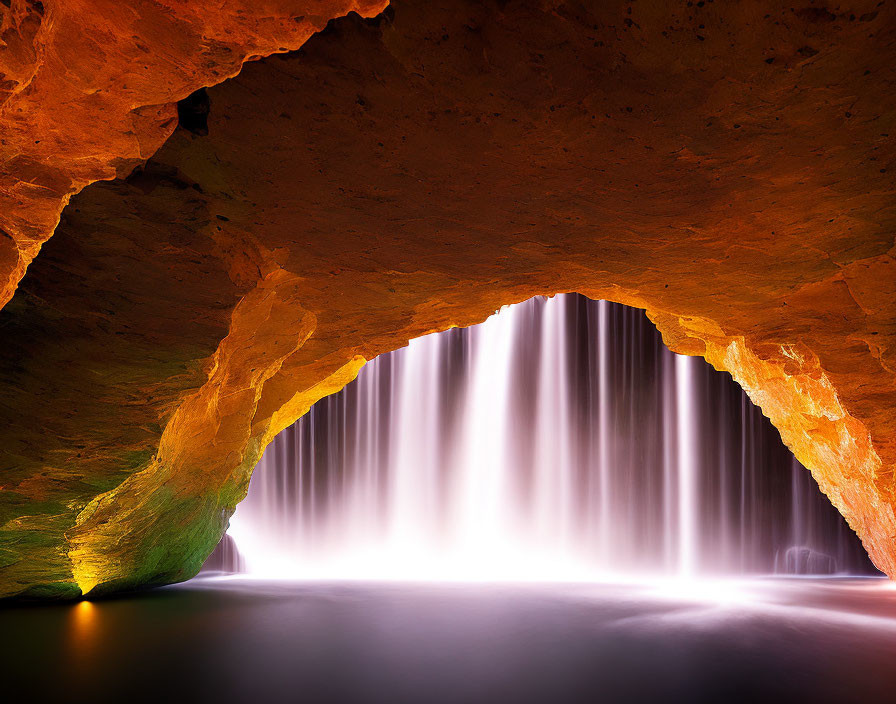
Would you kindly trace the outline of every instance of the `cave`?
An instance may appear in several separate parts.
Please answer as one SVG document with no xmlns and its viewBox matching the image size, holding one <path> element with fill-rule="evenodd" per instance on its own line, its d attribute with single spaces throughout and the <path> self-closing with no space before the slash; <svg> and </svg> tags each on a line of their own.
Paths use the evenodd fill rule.
<svg viewBox="0 0 896 704">
<path fill-rule="evenodd" d="M 887 649 L 896 645 L 896 314 L 896 42 L 896 11 L 889 2 L 639 2 L 341 0 L 207 3 L 13 0 L 0 6 L 0 613 L 21 649 L 2 669 L 38 688 L 26 663 L 49 638 L 61 676 L 45 686 L 79 686 L 118 701 L 133 683 L 120 673 L 103 685 L 104 658 L 123 672 L 176 636 L 157 628 L 192 609 L 203 616 L 183 643 L 262 666 L 263 657 L 210 646 L 232 628 L 269 640 L 280 618 L 296 635 L 319 614 L 335 629 L 311 625 L 328 657 L 294 634 L 306 665 L 279 670 L 332 701 L 546 701 L 594 700 L 597 680 L 583 675 L 593 655 L 609 700 L 800 699 L 887 698 Z M 351 524 L 391 582 L 359 592 L 375 572 L 351 562 L 343 535 Z M 496 673 L 464 656 L 439 667 L 467 638 L 481 644 Z M 565 545 L 587 566 L 552 592 L 530 590 L 566 576 Z M 220 686 L 169 662 L 200 700 Z M 385 612 L 408 628 L 374 655 Z M 416 553 L 396 553 L 394 522 L 419 538 Z M 225 677 L 240 699 L 258 684 L 241 669 Z M 116 653 L 110 644 L 133 628 L 147 643 Z M 392 459 L 355 440 L 377 427 Z M 379 388 L 400 369 L 403 376 L 404 396 Z M 511 542 L 522 570 L 500 571 Z M 583 622 L 604 623 L 599 649 Z M 465 563 L 464 544 L 476 545 L 485 558 Z M 705 612 L 732 616 L 710 629 Z M 285 696 L 269 681 L 268 700 Z M 773 648 L 762 639 L 781 627 Z"/>
</svg>

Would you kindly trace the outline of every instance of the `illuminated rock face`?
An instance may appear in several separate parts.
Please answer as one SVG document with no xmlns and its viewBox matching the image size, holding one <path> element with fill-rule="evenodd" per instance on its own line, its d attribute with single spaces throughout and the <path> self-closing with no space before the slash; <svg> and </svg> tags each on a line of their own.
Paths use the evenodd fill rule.
<svg viewBox="0 0 896 704">
<path fill-rule="evenodd" d="M 364 361 L 429 331 L 479 322 L 498 307 L 538 294 L 571 291 L 645 308 L 674 350 L 703 356 L 741 382 L 855 529 L 879 568 L 896 577 L 896 385 L 894 137 L 896 133 L 896 8 L 861 2 L 847 14 L 761 3 L 625 4 L 481 4 L 394 2 L 394 19 L 340 19 L 294 54 L 247 64 L 238 77 L 211 89 L 207 136 L 177 130 L 143 170 L 84 190 L 72 203 L 0 318 L 2 464 L 0 594 L 70 595 L 191 577 L 217 542 L 265 444 L 313 403 L 351 379 Z"/>
<path fill-rule="evenodd" d="M 177 125 L 176 102 L 201 87 L 216 84 L 237 73 L 245 60 L 298 48 L 330 19 L 354 10 L 368 17 L 382 10 L 388 0 L 229 0 L 214 3 L 137 0 L 6 0 L 0 8 L 0 266 L 0 307 L 4 306 L 43 242 L 51 235 L 70 196 L 92 182 L 127 174 L 160 147 Z"/>
</svg>

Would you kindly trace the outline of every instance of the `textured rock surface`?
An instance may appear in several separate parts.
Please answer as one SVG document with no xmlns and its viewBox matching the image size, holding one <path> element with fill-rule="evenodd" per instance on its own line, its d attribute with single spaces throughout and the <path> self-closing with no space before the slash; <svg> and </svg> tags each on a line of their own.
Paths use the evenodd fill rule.
<svg viewBox="0 0 896 704">
<path fill-rule="evenodd" d="M 342 18 L 293 54 L 247 64 L 238 77 L 209 90 L 208 135 L 177 130 L 149 163 L 126 178 L 92 185 L 76 197 L 0 318 L 2 464 L 0 593 L 71 594 L 186 579 L 217 542 L 266 442 L 322 396 L 342 387 L 366 360 L 425 332 L 479 322 L 496 308 L 537 294 L 572 291 L 646 308 L 674 350 L 704 355 L 743 384 L 862 538 L 877 566 L 896 577 L 896 308 L 894 141 L 896 134 L 896 7 L 858 1 L 849 10 L 770 3 L 472 3 L 396 3 L 393 19 Z"/>
<path fill-rule="evenodd" d="M 177 125 L 176 102 L 201 87 L 215 84 L 237 73 L 246 59 L 299 48 L 310 35 L 324 27 L 328 20 L 354 10 L 369 16 L 383 9 L 388 0 L 226 0 L 210 3 L 176 0 L 8 0 L 0 6 L 0 307 L 4 306 L 42 243 L 51 235 L 70 196 L 91 182 L 126 174 L 157 150 Z"/>
</svg>

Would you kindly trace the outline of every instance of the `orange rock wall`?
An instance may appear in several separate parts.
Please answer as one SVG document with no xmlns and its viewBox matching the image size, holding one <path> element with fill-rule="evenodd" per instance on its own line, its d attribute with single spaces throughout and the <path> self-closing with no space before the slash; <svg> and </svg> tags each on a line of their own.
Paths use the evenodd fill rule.
<svg viewBox="0 0 896 704">
<path fill-rule="evenodd" d="M 187 579 L 216 544 L 265 444 L 319 398 L 340 388 L 371 358 L 426 332 L 479 322 L 500 306 L 539 294 L 574 291 L 645 308 L 674 350 L 703 356 L 741 382 L 859 534 L 877 565 L 896 577 L 896 308 L 894 140 L 896 125 L 896 9 L 858 1 L 850 10 L 770 3 L 479 3 L 445 0 L 431 3 L 396 2 L 384 18 L 338 20 L 295 53 L 248 64 L 237 77 L 211 89 L 207 137 L 177 130 L 147 165 L 125 178 L 90 186 L 74 199 L 0 318 L 8 342 L 0 351 L 3 493 L 0 497 L 0 594 L 69 595 Z"/>
<path fill-rule="evenodd" d="M 4 306 L 43 242 L 50 237 L 69 198 L 89 183 L 125 175 L 156 151 L 177 126 L 176 102 L 203 86 L 214 85 L 238 73 L 244 61 L 270 54 L 297 49 L 330 19 L 354 11 L 370 17 L 383 9 L 388 0 L 228 0 L 212 3 L 177 0 L 15 0 L 0 6 L 0 307 Z"/>
</svg>

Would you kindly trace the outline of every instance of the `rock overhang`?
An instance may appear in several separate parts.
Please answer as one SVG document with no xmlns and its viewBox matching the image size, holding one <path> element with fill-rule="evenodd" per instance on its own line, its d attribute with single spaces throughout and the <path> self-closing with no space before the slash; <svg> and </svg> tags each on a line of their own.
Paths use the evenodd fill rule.
<svg viewBox="0 0 896 704">
<path fill-rule="evenodd" d="M 626 4 L 398 3 L 385 20 L 338 19 L 299 52 L 248 64 L 239 76 L 209 91 L 208 135 L 177 131 L 144 168 L 77 196 L 2 316 L 11 341 L 0 361 L 8 385 L 4 517 L 4 591 L 100 591 L 188 578 L 217 541 L 265 443 L 318 399 L 349 381 L 364 361 L 429 331 L 478 322 L 500 306 L 536 295 L 572 291 L 645 308 L 674 350 L 704 356 L 741 382 L 862 538 L 879 567 L 896 573 L 894 465 L 894 207 L 890 132 L 896 98 L 875 88 L 893 83 L 893 17 L 816 19 L 772 4 L 730 9 Z"/>
</svg>

